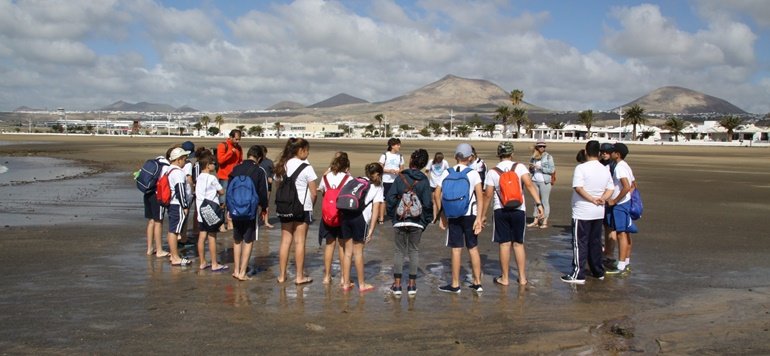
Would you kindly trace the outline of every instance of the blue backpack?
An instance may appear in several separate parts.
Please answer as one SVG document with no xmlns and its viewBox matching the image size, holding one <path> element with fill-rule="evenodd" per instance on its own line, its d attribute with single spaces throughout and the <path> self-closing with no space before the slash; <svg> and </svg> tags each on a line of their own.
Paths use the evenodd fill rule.
<svg viewBox="0 0 770 356">
<path fill-rule="evenodd" d="M 443 181 L 441 185 L 442 194 L 441 199 L 442 203 L 442 207 L 447 218 L 457 218 L 465 215 L 469 207 L 471 198 L 469 194 L 470 188 L 470 183 L 467 174 L 473 169 L 468 167 L 461 171 L 457 170 L 450 170 L 448 175 Z"/>
<path fill-rule="evenodd" d="M 251 177 L 252 169 L 245 175 L 240 175 L 232 177 L 228 183 L 226 194 L 226 206 L 232 220 L 251 220 L 256 219 L 259 200 L 257 192 Z"/>
<path fill-rule="evenodd" d="M 151 193 L 155 193 L 157 183 L 161 175 L 162 169 L 166 164 L 162 162 L 157 158 L 150 159 L 145 162 L 138 172 L 135 179 L 137 188 L 145 194 Z"/>
<path fill-rule="evenodd" d="M 643 211 L 643 204 L 640 192 L 636 187 L 631 194 L 630 206 L 630 210 L 629 214 L 632 220 L 637 220 L 641 218 Z"/>
</svg>

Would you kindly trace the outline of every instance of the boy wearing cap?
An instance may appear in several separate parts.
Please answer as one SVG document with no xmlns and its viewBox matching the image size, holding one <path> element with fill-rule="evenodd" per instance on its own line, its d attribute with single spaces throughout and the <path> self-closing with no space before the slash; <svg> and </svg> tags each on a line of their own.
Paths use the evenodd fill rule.
<svg viewBox="0 0 770 356">
<path fill-rule="evenodd" d="M 170 257 L 172 266 L 187 266 L 192 262 L 185 258 L 180 257 L 177 243 L 179 235 L 182 231 L 185 222 L 192 196 L 185 174 L 182 169 L 186 162 L 190 152 L 180 147 L 175 147 L 169 154 L 169 159 L 170 165 L 164 168 L 163 174 L 168 172 L 168 178 L 171 189 L 171 200 L 168 209 L 169 225 L 167 239 L 171 255 Z"/>
<path fill-rule="evenodd" d="M 593 276 L 603 280 L 605 271 L 602 262 L 602 251 L 601 240 L 605 201 L 610 198 L 614 188 L 611 176 L 607 168 L 599 162 L 599 152 L 600 146 L 598 141 L 593 140 L 586 143 L 585 149 L 587 161 L 577 166 L 574 171 L 572 185 L 573 189 L 572 198 L 572 242 L 573 252 L 572 271 L 561 277 L 562 282 L 574 284 L 585 284 L 585 265 L 587 261 Z"/>
<path fill-rule="evenodd" d="M 466 174 L 469 182 L 469 206 L 464 216 L 448 219 L 445 214 L 441 214 L 440 228 L 447 231 L 446 245 L 452 249 L 451 262 L 452 282 L 439 288 L 440 291 L 450 293 L 460 293 L 460 278 L 461 256 L 463 247 L 467 248 L 469 252 L 473 276 L 473 281 L 469 287 L 477 294 L 483 291 L 481 284 L 481 268 L 480 255 L 478 249 L 478 235 L 484 226 L 478 213 L 477 199 L 482 199 L 482 182 L 478 172 L 472 169 Z M 462 143 L 457 146 L 455 156 L 458 163 L 454 168 L 458 173 L 469 167 L 474 157 L 471 146 L 466 143 Z M 438 211 L 442 211 L 442 186 L 450 172 L 446 171 L 439 181 L 434 194 L 438 207 Z"/>
<path fill-rule="evenodd" d="M 615 231 L 616 236 L 618 243 L 618 261 L 616 267 L 608 270 L 607 274 L 616 274 L 625 272 L 630 262 L 630 256 L 632 244 L 630 233 L 635 230 L 632 226 L 632 221 L 629 214 L 630 208 L 630 192 L 635 188 L 635 178 L 631 168 L 624 159 L 629 152 L 628 147 L 622 143 L 616 143 L 613 148 L 611 155 L 612 159 L 615 163 L 615 167 L 612 176 L 614 187 L 613 195 L 607 202 L 608 207 L 612 210 L 611 219 L 609 223 L 610 228 Z"/>
<path fill-rule="evenodd" d="M 486 177 L 485 182 L 484 202 L 478 214 L 482 217 L 482 224 L 486 222 L 486 212 L 489 202 L 493 202 L 493 241 L 499 244 L 501 276 L 494 278 L 494 283 L 509 286 L 509 267 L 511 248 L 513 248 L 515 260 L 519 274 L 518 283 L 525 286 L 528 282 L 526 275 L 526 258 L 524 244 L 524 238 L 526 227 L 526 206 L 524 200 L 519 207 L 512 209 L 504 208 L 500 200 L 500 177 L 502 173 L 513 170 L 533 198 L 538 211 L 536 219 L 542 218 L 544 214 L 544 209 L 538 196 L 536 188 L 532 182 L 530 172 L 525 165 L 512 161 L 514 146 L 512 142 L 501 142 L 497 148 L 497 155 L 500 160 L 496 167 L 490 170 Z"/>
<path fill-rule="evenodd" d="M 603 263 L 607 266 L 613 266 L 616 261 L 612 256 L 614 255 L 615 247 L 617 241 L 615 231 L 611 228 L 610 223 L 612 216 L 612 208 L 606 205 L 605 210 L 604 231 L 604 247 L 603 254 L 604 252 Z M 615 146 L 609 142 L 601 143 L 600 150 L 600 162 L 609 169 L 611 175 L 613 175 L 616 163 L 611 159 L 611 154 Z"/>
</svg>

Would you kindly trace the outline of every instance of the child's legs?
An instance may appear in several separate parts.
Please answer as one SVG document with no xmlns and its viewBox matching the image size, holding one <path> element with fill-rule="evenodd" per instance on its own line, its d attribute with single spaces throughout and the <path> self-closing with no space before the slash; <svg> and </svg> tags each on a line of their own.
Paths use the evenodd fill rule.
<svg viewBox="0 0 770 356">
<path fill-rule="evenodd" d="M 198 235 L 197 248 L 198 253 L 200 262 L 200 266 L 204 266 L 206 264 L 205 251 L 205 243 L 208 237 L 208 233 L 204 231 L 200 231 Z M 210 256 L 213 261 L 215 258 L 215 254 L 211 254 Z M 209 242 L 209 243 L 211 247 L 211 242 Z"/>
<path fill-rule="evenodd" d="M 291 246 L 293 239 L 293 235 L 296 229 L 297 222 L 281 222 L 281 241 L 279 249 L 279 272 L 278 281 L 281 282 L 285 281 L 288 263 L 289 254 Z"/>
<path fill-rule="evenodd" d="M 626 260 L 625 259 L 630 257 L 630 251 L 631 245 L 630 238 L 630 234 L 626 232 L 617 232 L 617 237 L 619 249 L 619 256 L 618 261 L 622 262 Z"/>
<path fill-rule="evenodd" d="M 305 278 L 304 269 L 305 245 L 307 232 L 308 228 L 308 224 L 304 222 L 300 223 L 297 223 L 296 228 L 293 235 L 293 240 L 295 247 L 296 280 L 298 283 L 304 281 Z"/>
<path fill-rule="evenodd" d="M 517 266 L 519 278 L 519 284 L 527 284 L 526 269 L 526 257 L 525 248 L 523 243 L 513 242 L 513 248 L 515 259 Z"/>
<path fill-rule="evenodd" d="M 154 234 L 154 220 L 152 219 L 148 219 L 146 230 L 147 253 L 147 255 L 148 255 L 152 254 L 153 250 Z"/>
<path fill-rule="evenodd" d="M 325 242 L 324 253 L 324 276 L 323 281 L 326 285 L 326 283 L 330 283 L 331 279 L 331 266 L 332 264 L 334 251 L 337 240 L 336 238 L 327 237 Z M 337 255 L 342 259 L 342 255 L 341 253 Z"/>
<path fill-rule="evenodd" d="M 481 284 L 481 267 L 480 254 L 477 246 L 468 249 L 472 270 L 474 280 L 472 284 Z"/>
<path fill-rule="evenodd" d="M 403 228 L 394 228 L 394 264 L 393 268 L 394 276 L 400 280 L 403 272 L 403 264 L 404 256 L 407 251 L 407 241 L 408 237 L 407 231 Z"/>
<path fill-rule="evenodd" d="M 239 277 L 239 267 L 241 263 L 242 251 L 243 245 L 244 245 L 242 240 L 235 240 L 233 246 L 233 253 L 234 261 L 233 272 L 233 276 Z"/>
<path fill-rule="evenodd" d="M 500 264 L 502 280 L 500 281 L 504 284 L 508 283 L 509 273 L 509 267 L 511 246 L 512 242 L 505 242 L 499 244 L 499 248 Z"/>
<path fill-rule="evenodd" d="M 357 277 L 359 284 L 359 288 L 365 287 L 365 276 L 363 251 L 365 243 L 353 241 L 353 253 L 355 257 L 355 262 Z"/>
<path fill-rule="evenodd" d="M 155 245 L 156 255 L 161 255 L 163 251 L 162 248 L 162 224 L 163 226 L 162 220 L 156 220 L 152 219 L 153 227 L 153 237 Z"/>
<path fill-rule="evenodd" d="M 604 257 L 608 258 L 612 258 L 614 253 L 617 239 L 615 231 L 611 229 L 608 225 L 604 224 Z"/>
<path fill-rule="evenodd" d="M 212 267 L 217 268 L 219 265 L 217 257 L 217 244 L 216 240 L 217 234 L 214 232 L 207 233 L 207 238 L 209 246 L 209 251 Z M 206 233 L 203 231 L 201 231 L 201 234 Z"/>
<path fill-rule="evenodd" d="M 353 251 L 353 239 L 349 238 L 341 238 L 339 243 L 342 251 L 340 254 L 341 265 L 342 269 L 341 285 L 345 288 L 349 287 L 350 279 L 351 266 Z"/>
<path fill-rule="evenodd" d="M 237 270 L 240 277 L 244 277 L 246 275 L 247 269 L 249 262 L 250 255 L 252 248 L 253 242 L 246 242 L 245 239 L 242 244 L 241 251 L 241 255 L 240 260 L 238 265 L 236 265 Z"/>
<path fill-rule="evenodd" d="M 422 230 L 416 227 L 409 227 L 407 235 L 407 245 L 409 256 L 410 263 L 409 267 L 409 271 L 410 279 L 415 279 L 416 277 L 419 266 L 419 245 L 421 240 Z"/>
<path fill-rule="evenodd" d="M 461 255 L 463 248 L 454 248 L 453 246 L 451 253 L 451 269 L 452 281 L 451 283 L 452 287 L 460 287 L 460 277 L 461 259 Z"/>
</svg>

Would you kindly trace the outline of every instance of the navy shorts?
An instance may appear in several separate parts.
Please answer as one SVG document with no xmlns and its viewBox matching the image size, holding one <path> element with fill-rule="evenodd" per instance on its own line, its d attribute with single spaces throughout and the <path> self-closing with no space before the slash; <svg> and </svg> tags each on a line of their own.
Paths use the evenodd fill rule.
<svg viewBox="0 0 770 356">
<path fill-rule="evenodd" d="M 526 227 L 526 212 L 518 209 L 496 209 L 493 214 L 494 218 L 493 227 L 493 242 L 502 243 L 514 242 L 523 244 Z"/>
<path fill-rule="evenodd" d="M 256 219 L 252 220 L 233 220 L 233 238 L 236 243 L 244 242 L 246 243 L 250 243 L 256 240 Z"/>
<path fill-rule="evenodd" d="M 313 220 L 312 219 L 312 212 L 308 211 L 304 211 L 302 216 L 292 217 L 289 218 L 285 217 L 279 217 L 279 219 L 281 223 L 302 222 L 309 224 L 311 224 Z"/>
<path fill-rule="evenodd" d="M 630 208 L 630 200 L 625 203 L 616 205 L 612 207 L 611 219 L 609 224 L 615 231 L 620 232 L 636 232 L 631 229 L 632 224 L 631 223 L 632 221 L 629 214 Z"/>
<path fill-rule="evenodd" d="M 165 210 L 160 204 L 157 200 L 155 191 L 144 195 L 143 199 L 144 205 L 144 215 L 146 219 L 152 219 L 158 221 L 162 221 Z"/>
<path fill-rule="evenodd" d="M 181 205 L 171 204 L 168 208 L 168 216 L 169 222 L 168 231 L 169 233 L 180 234 L 185 224 L 186 220 L 186 215 Z"/>
<path fill-rule="evenodd" d="M 319 244 L 324 240 L 335 239 L 341 238 L 342 234 L 341 233 L 341 226 L 333 227 L 329 226 L 322 220 L 319 226 Z"/>
<path fill-rule="evenodd" d="M 478 244 L 478 236 L 473 231 L 473 224 L 477 216 L 471 215 L 448 219 L 447 239 L 446 246 L 453 248 L 459 248 L 466 247 L 469 249 L 476 247 Z"/>
<path fill-rule="evenodd" d="M 210 233 L 215 233 L 219 232 L 219 227 L 210 227 L 206 226 L 203 222 L 197 222 L 198 224 L 199 231 L 202 231 Z"/>
<path fill-rule="evenodd" d="M 349 215 L 345 214 L 341 214 L 341 228 L 342 238 L 352 238 L 356 242 L 364 243 L 368 229 L 368 225 L 365 220 L 363 214 L 358 213 Z"/>
</svg>

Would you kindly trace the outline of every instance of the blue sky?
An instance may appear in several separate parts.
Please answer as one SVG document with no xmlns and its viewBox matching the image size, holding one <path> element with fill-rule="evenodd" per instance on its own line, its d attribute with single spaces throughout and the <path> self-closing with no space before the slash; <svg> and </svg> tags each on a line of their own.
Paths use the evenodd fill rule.
<svg viewBox="0 0 770 356">
<path fill-rule="evenodd" d="M 204 110 L 261 109 L 287 99 L 308 105 L 343 92 L 370 101 L 387 100 L 437 80 L 447 74 L 492 81 L 507 90 L 522 89 L 529 103 L 556 110 L 603 110 L 621 105 L 667 84 L 685 87 L 727 100 L 745 110 L 756 113 L 770 113 L 770 2 L 764 0 L 596 1 L 521 1 L 401 0 L 341 1 L 302 0 L 292 1 L 200 1 L 108 0 L 92 2 L 74 1 L 0 1 L 0 110 L 7 111 L 23 105 L 39 108 L 63 107 L 78 110 L 96 109 L 118 100 L 188 105 Z"/>
</svg>

